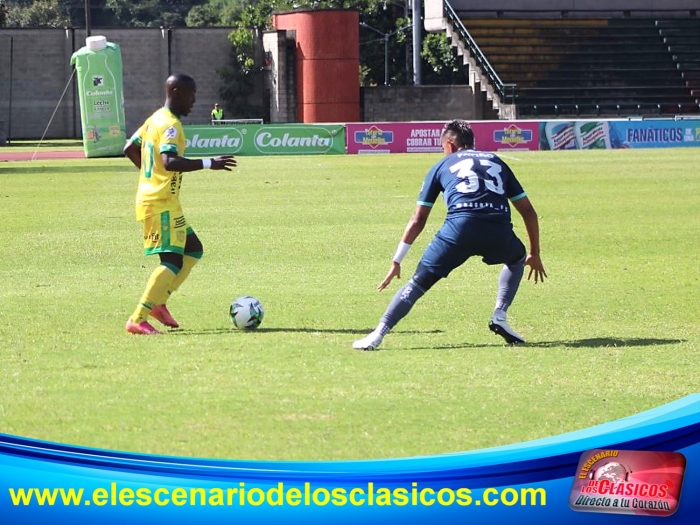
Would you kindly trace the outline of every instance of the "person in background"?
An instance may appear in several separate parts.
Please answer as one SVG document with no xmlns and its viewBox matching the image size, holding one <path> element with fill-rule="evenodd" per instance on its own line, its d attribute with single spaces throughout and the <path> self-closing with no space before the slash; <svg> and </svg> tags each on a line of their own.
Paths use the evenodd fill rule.
<svg viewBox="0 0 700 525">
<path fill-rule="evenodd" d="M 151 335 L 162 333 L 148 322 L 149 315 L 168 327 L 178 328 L 179 324 L 170 313 L 166 306 L 166 302 L 171 294 L 177 290 L 203 255 L 203 247 L 201 241 L 185 219 L 179 199 L 183 173 L 207 169 L 229 171 L 238 164 L 232 154 L 203 159 L 184 158 L 186 140 L 180 118 L 189 114 L 195 102 L 196 84 L 192 77 L 182 74 L 175 74 L 168 77 L 165 84 L 165 105 L 151 115 L 126 143 L 124 153 L 140 171 L 136 202 L 136 216 L 143 226 L 144 254 L 159 254 L 160 263 L 153 271 L 139 302 L 126 323 L 125 331 L 132 334 Z"/>
<path fill-rule="evenodd" d="M 224 110 L 220 107 L 218 103 L 215 103 L 213 108 L 211 112 L 211 120 L 214 121 L 220 121 L 224 119 Z"/>
<path fill-rule="evenodd" d="M 499 277 L 496 303 L 488 325 L 490 330 L 501 337 L 509 344 L 518 344 L 526 342 L 507 322 L 507 311 L 514 299 L 524 273 L 525 266 L 530 266 L 528 279 L 534 276 L 534 283 L 544 280 L 547 276 L 540 257 L 540 244 L 538 216 L 522 187 L 509 167 L 495 154 L 474 150 L 474 134 L 468 123 L 462 120 L 453 120 L 445 125 L 442 134 L 442 145 L 445 157 L 431 168 L 424 180 L 415 210 L 405 229 L 386 277 L 378 286 L 379 291 L 385 289 L 394 277 L 400 277 L 402 261 L 412 244 L 423 230 L 433 206 L 441 192 L 447 206 L 447 214 L 443 225 L 426 249 L 412 278 L 394 296 L 375 329 L 365 337 L 354 342 L 352 347 L 359 350 L 375 350 L 394 326 L 409 313 L 414 304 L 436 283 L 473 256 L 480 256 L 486 264 L 504 264 Z M 514 233 L 511 221 L 509 200 L 523 218 L 529 239 L 529 252 Z"/>
</svg>

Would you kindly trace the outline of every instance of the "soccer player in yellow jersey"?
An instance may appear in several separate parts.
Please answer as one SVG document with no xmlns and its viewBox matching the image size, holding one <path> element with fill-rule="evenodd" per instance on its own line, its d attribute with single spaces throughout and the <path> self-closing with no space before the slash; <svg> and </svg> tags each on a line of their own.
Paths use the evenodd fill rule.
<svg viewBox="0 0 700 525">
<path fill-rule="evenodd" d="M 185 219 L 179 200 L 179 196 L 183 173 L 206 169 L 230 171 L 237 164 L 233 155 L 224 155 L 206 159 L 190 159 L 184 157 L 185 138 L 180 118 L 189 114 L 195 102 L 196 84 L 192 77 L 182 74 L 168 76 L 165 86 L 166 98 L 164 107 L 154 112 L 127 142 L 123 152 L 140 171 L 139 183 L 136 198 L 136 218 L 143 223 L 144 251 L 146 255 L 159 254 L 160 262 L 150 277 L 145 290 L 135 310 L 126 323 L 126 332 L 134 334 L 152 335 L 162 333 L 148 322 L 149 315 L 168 327 L 179 328 L 178 324 L 166 307 L 166 302 L 171 293 L 178 289 L 204 253 L 202 243 Z"/>
</svg>

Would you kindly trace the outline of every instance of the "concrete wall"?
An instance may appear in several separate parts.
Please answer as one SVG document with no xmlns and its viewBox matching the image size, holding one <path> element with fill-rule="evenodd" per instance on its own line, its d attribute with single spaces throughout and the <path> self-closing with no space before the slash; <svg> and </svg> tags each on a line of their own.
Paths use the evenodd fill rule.
<svg viewBox="0 0 700 525">
<path fill-rule="evenodd" d="M 401 121 L 444 120 L 459 118 L 468 120 L 483 119 L 483 115 L 477 114 L 478 106 L 478 101 L 469 86 L 378 86 L 363 88 L 364 107 L 363 121 Z"/>
<path fill-rule="evenodd" d="M 266 80 L 270 95 L 270 122 L 276 123 L 295 122 L 297 110 L 296 104 L 295 43 L 292 33 L 289 37 L 286 30 L 264 32 L 263 36 L 263 44 L 266 55 Z"/>
<path fill-rule="evenodd" d="M 231 28 L 185 29 L 100 29 L 95 32 L 120 45 L 123 57 L 125 109 L 128 135 L 134 131 L 147 116 L 164 103 L 163 83 L 170 71 L 190 74 L 197 82 L 197 102 L 192 112 L 183 122 L 188 123 L 209 122 L 211 108 L 219 99 L 220 79 L 215 70 L 228 64 L 230 53 L 230 45 L 227 38 Z M 0 29 L 0 133 L 3 121 L 5 133 L 11 132 L 11 138 L 36 138 L 42 136 L 71 76 L 70 57 L 74 51 L 84 46 L 85 34 L 83 30 L 45 29 Z M 47 138 L 81 137 L 79 108 L 75 78 L 67 91 L 46 134 Z M 12 93 L 12 129 L 8 130 L 10 122 L 10 48 L 11 38 L 13 42 Z M 235 118 L 235 108 L 227 108 L 227 118 Z"/>
<path fill-rule="evenodd" d="M 0 33 L 0 121 L 4 121 L 4 129 L 7 134 L 11 125 L 12 137 L 21 137 L 27 134 L 38 137 L 42 135 L 71 76 L 72 70 L 69 64 L 70 57 L 73 51 L 71 37 L 62 29 L 48 29 L 28 31 L 2 29 Z M 48 136 L 70 136 L 73 130 L 72 123 L 73 108 L 72 91 L 69 87 L 63 103 L 58 110 Z M 12 117 L 9 112 L 10 95 L 12 104 Z M 10 77 L 12 77 L 12 89 L 10 93 Z M 12 72 L 10 67 L 12 61 Z"/>
</svg>

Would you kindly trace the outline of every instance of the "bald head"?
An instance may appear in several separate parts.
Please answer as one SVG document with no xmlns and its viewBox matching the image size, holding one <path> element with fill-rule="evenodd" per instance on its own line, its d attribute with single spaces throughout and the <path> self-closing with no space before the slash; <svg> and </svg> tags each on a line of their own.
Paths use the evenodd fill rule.
<svg viewBox="0 0 700 525">
<path fill-rule="evenodd" d="M 179 73 L 168 76 L 165 85 L 166 100 L 165 105 L 174 113 L 178 116 L 185 116 L 189 114 L 195 101 L 196 85 L 194 80 L 191 76 L 184 74 Z"/>
<path fill-rule="evenodd" d="M 172 95 L 175 89 L 191 88 L 196 86 L 194 79 L 190 76 L 185 74 L 177 73 L 178 74 L 173 74 L 168 77 L 165 84 L 166 95 Z"/>
</svg>

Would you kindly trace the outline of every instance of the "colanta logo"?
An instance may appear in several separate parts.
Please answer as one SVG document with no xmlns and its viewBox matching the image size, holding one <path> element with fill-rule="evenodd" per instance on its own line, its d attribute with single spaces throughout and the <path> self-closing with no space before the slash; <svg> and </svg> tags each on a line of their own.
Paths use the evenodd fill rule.
<svg viewBox="0 0 700 525">
<path fill-rule="evenodd" d="M 254 144 L 257 150 L 268 154 L 297 152 L 312 153 L 323 153 L 329 151 L 333 144 L 333 134 L 330 130 L 323 128 L 317 128 L 287 126 L 283 127 L 266 127 L 257 131 L 254 137 Z"/>
<path fill-rule="evenodd" d="M 87 96 L 112 96 L 114 95 L 114 91 L 109 89 L 104 89 L 106 90 L 86 90 L 85 92 Z"/>
<path fill-rule="evenodd" d="M 227 152 L 234 153 L 238 151 L 243 146 L 243 138 L 240 132 L 234 129 L 229 129 L 224 133 L 218 133 L 215 131 L 207 131 L 206 136 L 200 133 L 196 133 L 190 138 L 186 138 L 186 148 L 202 149 L 225 148 Z"/>
</svg>

